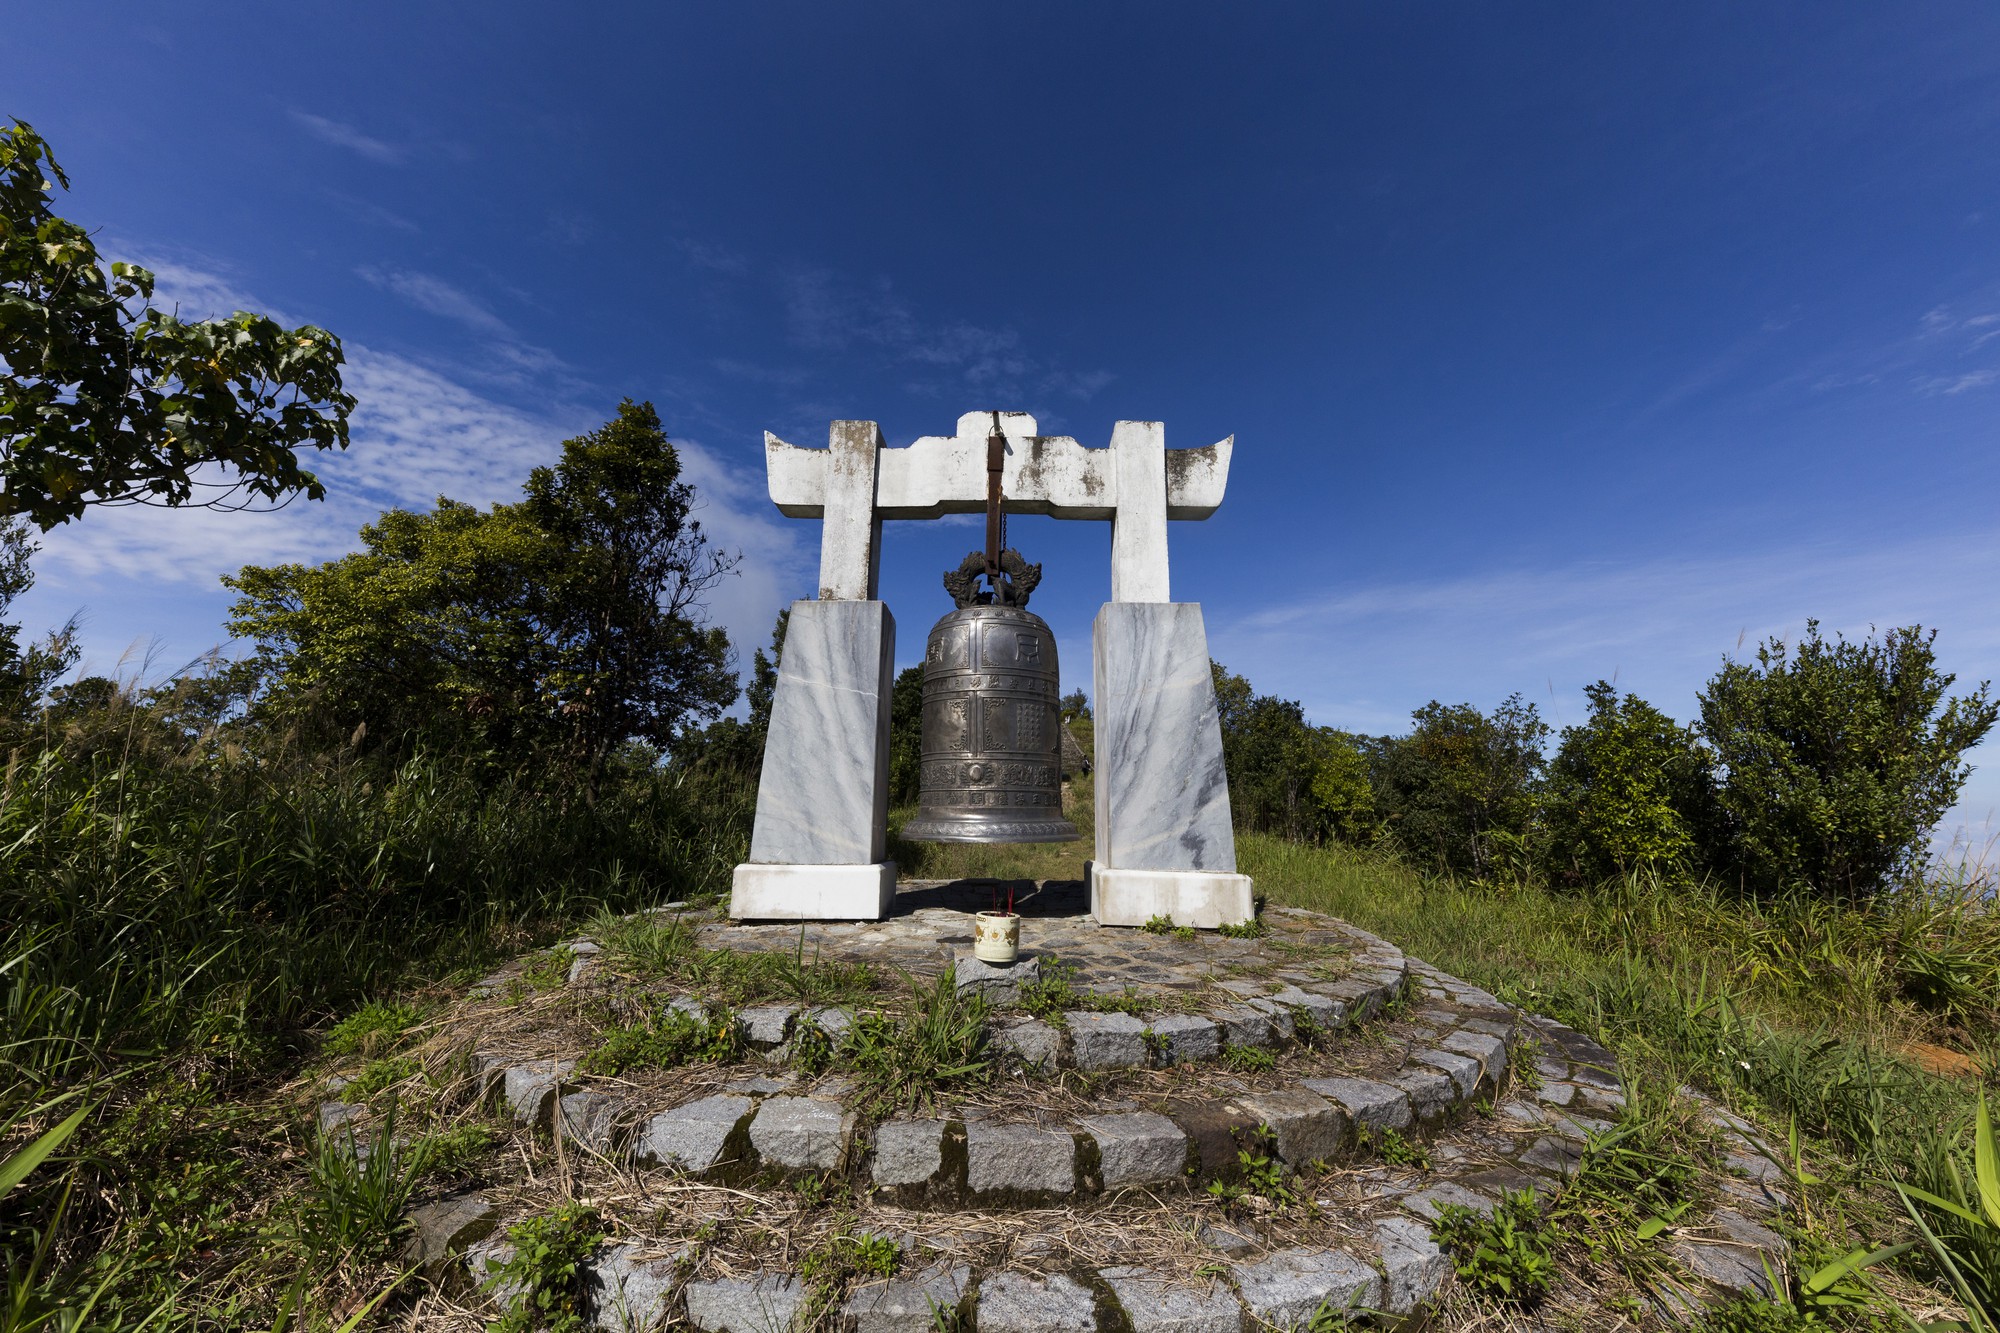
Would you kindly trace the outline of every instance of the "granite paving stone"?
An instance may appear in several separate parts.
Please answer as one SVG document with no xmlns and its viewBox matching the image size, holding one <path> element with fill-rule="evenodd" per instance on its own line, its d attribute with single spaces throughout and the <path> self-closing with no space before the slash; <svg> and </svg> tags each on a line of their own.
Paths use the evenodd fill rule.
<svg viewBox="0 0 2000 1333">
<path fill-rule="evenodd" d="M 1109 1287 L 1135 1333 L 1239 1333 L 1243 1326 L 1243 1309 L 1225 1284 L 1212 1283 L 1200 1288 L 1171 1283 L 1159 1273 L 1135 1267 L 1121 1266 L 1099 1269 L 1098 1277 Z"/>
<path fill-rule="evenodd" d="M 1378 1222 L 1376 1229 L 1385 1277 L 1383 1310 L 1392 1314 L 1408 1314 L 1433 1294 L 1451 1270 L 1451 1261 L 1431 1238 L 1429 1227 L 1411 1219 L 1395 1217 Z"/>
<path fill-rule="evenodd" d="M 880 1124 L 875 1131 L 874 1159 L 871 1174 L 875 1185 L 888 1187 L 925 1184 L 934 1178 L 942 1166 L 942 1147 L 946 1124 L 939 1120 L 893 1120 Z"/>
<path fill-rule="evenodd" d="M 614 1333 L 646 1333 L 664 1323 L 671 1298 L 679 1284 L 680 1261 L 687 1252 L 684 1246 L 662 1253 L 647 1245 L 628 1241 L 603 1252 L 586 1268 L 586 1285 L 589 1293 L 587 1327 Z"/>
<path fill-rule="evenodd" d="M 833 1170 L 841 1165 L 854 1124 L 854 1117 L 835 1102 L 806 1097 L 774 1096 L 762 1102 L 749 1126 L 749 1139 L 763 1162 L 782 1168 L 798 1170 Z"/>
<path fill-rule="evenodd" d="M 1067 1277 L 1057 1274 L 1040 1279 L 1007 1271 L 984 1279 L 978 1289 L 976 1324 L 981 1333 L 1096 1333 L 1095 1299 L 1088 1288 Z"/>
<path fill-rule="evenodd" d="M 795 1276 L 767 1274 L 745 1279 L 721 1279 L 692 1282 L 684 1289 L 688 1322 L 705 1333 L 790 1333 L 793 1321 L 807 1298 L 803 1282 Z"/>
<path fill-rule="evenodd" d="M 1457 1102 L 1457 1087 L 1449 1076 L 1433 1068 L 1410 1067 L 1389 1076 L 1387 1082 L 1404 1092 L 1416 1119 L 1427 1124 L 1442 1118 Z"/>
<path fill-rule="evenodd" d="M 1412 1059 L 1441 1070 L 1449 1076 L 1457 1090 L 1457 1100 L 1469 1099 L 1476 1093 L 1482 1078 L 1481 1066 L 1476 1059 L 1445 1050 L 1426 1050 L 1415 1053 Z"/>
<path fill-rule="evenodd" d="M 1137 1017 L 1123 1013 L 1072 1012 L 1064 1014 L 1065 1024 L 1069 1031 L 1072 1053 L 1077 1068 L 1085 1071 L 1140 1067 L 1147 1064 L 1146 1027 Z"/>
<path fill-rule="evenodd" d="M 1306 1330 L 1321 1310 L 1337 1313 L 1380 1307 L 1383 1281 L 1374 1269 L 1341 1250 L 1298 1248 L 1278 1252 L 1258 1262 L 1232 1266 L 1244 1305 L 1251 1315 L 1274 1329 Z"/>
<path fill-rule="evenodd" d="M 1075 1189 L 1075 1140 L 1069 1132 L 1026 1125 L 976 1122 L 967 1125 L 967 1186 L 975 1194 L 1010 1193 L 1068 1195 Z"/>
<path fill-rule="evenodd" d="M 852 1322 L 853 1333 L 933 1333 L 938 1326 L 937 1313 L 954 1311 L 961 1303 L 970 1284 L 971 1270 L 968 1266 L 938 1264 L 901 1278 L 864 1285 L 854 1290 L 842 1307 L 842 1314 Z"/>
<path fill-rule="evenodd" d="M 1099 1152 L 1102 1183 L 1106 1190 L 1129 1184 L 1174 1180 L 1182 1176 L 1187 1160 L 1187 1137 L 1181 1129 L 1165 1116 L 1149 1112 L 1085 1116 L 1078 1123 L 1096 1144 Z"/>
<path fill-rule="evenodd" d="M 1302 1080 L 1302 1086 L 1333 1101 L 1361 1128 L 1377 1134 L 1386 1129 L 1405 1130 L 1412 1125 L 1413 1113 L 1408 1095 L 1400 1088 L 1363 1078 L 1320 1078 Z"/>
<path fill-rule="evenodd" d="M 717 1093 L 652 1116 L 642 1126 L 633 1152 L 640 1163 L 704 1172 L 719 1163 L 732 1131 L 755 1107 L 751 1098 Z"/>
<path fill-rule="evenodd" d="M 1155 1042 L 1165 1063 L 1174 1064 L 1211 1060 L 1220 1054 L 1222 1037 L 1220 1028 L 1213 1020 L 1197 1015 L 1167 1015 L 1152 1020 L 1150 1027 Z"/>
<path fill-rule="evenodd" d="M 1314 1161 L 1334 1161 L 1350 1136 L 1351 1122 L 1338 1106 L 1303 1086 L 1235 1098 L 1236 1102 L 1272 1132 L 1279 1158 L 1296 1169 Z"/>
</svg>

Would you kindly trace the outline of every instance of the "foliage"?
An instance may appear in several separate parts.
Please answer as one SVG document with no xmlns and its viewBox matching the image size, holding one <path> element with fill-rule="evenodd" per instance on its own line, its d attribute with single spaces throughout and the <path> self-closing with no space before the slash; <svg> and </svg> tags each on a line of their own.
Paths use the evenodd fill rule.
<svg viewBox="0 0 2000 1333">
<path fill-rule="evenodd" d="M 414 1005 L 406 1003 L 385 1003 L 371 1000 L 335 1025 L 326 1036 L 325 1054 L 335 1057 L 352 1054 L 372 1057 L 398 1043 L 407 1031 L 419 1021 L 422 1012 Z"/>
<path fill-rule="evenodd" d="M 807 1293 L 807 1304 L 796 1324 L 808 1328 L 836 1306 L 855 1282 L 892 1277 L 902 1265 L 902 1250 L 896 1241 L 886 1236 L 841 1230 L 810 1250 L 800 1259 L 798 1273 Z"/>
<path fill-rule="evenodd" d="M 689 517 L 693 490 L 678 480 L 679 460 L 650 406 L 626 402 L 606 427 L 564 443 L 561 463 L 532 473 L 523 502 L 483 511 L 442 497 L 430 514 L 391 510 L 361 530 L 363 550 L 319 565 L 248 566 L 223 581 L 238 593 L 229 622 L 232 635 L 254 641 L 256 666 L 269 683 L 260 707 L 322 748 L 367 738 L 400 757 L 425 738 L 457 754 L 487 755 L 509 770 L 558 764 L 597 787 L 618 750 L 632 741 L 665 748 L 689 720 L 713 717 L 737 695 L 725 636 L 700 624 L 698 597 L 731 568 Z"/>
<path fill-rule="evenodd" d="M 495 1333 L 579 1333 L 584 1327 L 584 1265 L 605 1236 L 596 1210 L 580 1203 L 566 1202 L 511 1226 L 504 1235 L 512 1251 L 490 1270 L 483 1286 L 490 1293 L 512 1292 L 503 1316 L 489 1327 Z"/>
<path fill-rule="evenodd" d="M 324 487 L 299 461 L 298 450 L 345 447 L 354 399 L 342 388 L 340 341 L 316 326 L 286 329 L 267 317 L 238 311 L 228 318 L 189 323 L 153 307 L 155 276 L 127 262 L 104 267 L 88 232 L 51 211 L 54 188 L 70 184 L 40 135 L 23 121 L 0 130 L 0 366 L 0 516 L 25 515 L 43 529 L 80 516 L 88 505 L 142 500 L 182 506 L 202 490 L 243 491 L 264 500 L 323 496 Z"/>
<path fill-rule="evenodd" d="M 585 1058 L 582 1067 L 586 1073 L 615 1076 L 634 1068 L 674 1068 L 693 1063 L 723 1063 L 736 1059 L 742 1051 L 742 1030 L 737 1014 L 726 1009 L 708 1013 L 660 1005 L 638 1023 L 612 1028 Z"/>
<path fill-rule="evenodd" d="M 1372 772 L 1377 800 L 1393 840 L 1417 863 L 1487 880 L 1516 878 L 1527 869 L 1523 852 L 1536 811 L 1536 789 L 1543 764 L 1542 747 L 1549 731 L 1534 707 L 1516 693 L 1487 715 L 1468 704 L 1448 706 L 1434 701 L 1413 712 L 1413 729 L 1408 736 L 1380 741 L 1373 747 Z"/>
<path fill-rule="evenodd" d="M 1063 1015 L 1070 1012 L 1123 1012 L 1138 1015 L 1145 1007 L 1141 997 L 1128 987 L 1116 993 L 1079 987 L 1076 983 L 1077 969 L 1057 956 L 1049 955 L 1043 958 L 1039 974 L 1034 980 L 1021 983 L 1017 988 L 1017 1002 L 1030 1016 L 1058 1025 L 1063 1022 Z"/>
<path fill-rule="evenodd" d="M 1845 898 L 1871 895 L 1917 870 L 1925 853 L 1927 833 L 1956 799 L 1970 770 L 1962 756 L 1989 732 L 2000 710 L 1984 682 L 1971 695 L 1945 697 L 1956 677 L 1936 670 L 1932 633 L 1913 626 L 1855 643 L 1823 640 L 1816 621 L 1810 621 L 1796 649 L 1775 637 L 1758 648 L 1755 666 L 1727 660 L 1700 695 L 1701 733 L 1715 753 L 1720 779 L 1721 850 L 1746 888 L 1763 893 L 1798 886 Z"/>
<path fill-rule="evenodd" d="M 1653 867 L 1687 870 L 1699 863 L 1702 838 L 1713 824 L 1709 761 L 1691 728 L 1683 728 L 1633 694 L 1620 698 L 1612 684 L 1601 680 L 1586 689 L 1591 713 L 1585 724 L 1566 728 L 1549 768 L 1542 797 L 1544 862 L 1552 879 L 1572 884 L 1601 881 L 1619 873 Z"/>
<path fill-rule="evenodd" d="M 301 1235 L 321 1253 L 336 1257 L 351 1254 L 370 1256 L 383 1253 L 404 1225 L 408 1203 L 429 1167 L 430 1147 L 424 1139 L 408 1145 L 397 1133 L 397 1110 L 392 1102 L 374 1135 L 364 1140 L 347 1127 L 319 1134 L 311 1172 L 312 1190 Z"/>
<path fill-rule="evenodd" d="M 1983 1090 L 1980 1092 L 1974 1121 L 1970 1171 L 1950 1147 L 1933 1157 L 1924 1175 L 1935 1186 L 1934 1190 L 1898 1181 L 1897 1190 L 1927 1252 L 1964 1308 L 1966 1333 L 1993 1333 L 2000 1328 L 2000 1150 Z"/>
<path fill-rule="evenodd" d="M 898 673 L 892 685 L 891 708 L 889 800 L 899 805 L 914 802 L 919 798 L 921 784 L 923 665 L 918 663 Z"/>
<path fill-rule="evenodd" d="M 805 928 L 801 927 L 794 949 L 789 952 L 703 948 L 687 924 L 672 914 L 631 917 L 609 910 L 596 914 L 586 927 L 591 937 L 604 947 L 613 966 L 639 977 L 671 983 L 677 988 L 741 1007 L 777 998 L 816 1005 L 854 1002 L 878 988 L 881 979 L 869 964 L 822 960 L 817 944 L 811 956 L 805 952 Z"/>
<path fill-rule="evenodd" d="M 1299 703 L 1255 693 L 1247 679 L 1211 663 L 1233 817 L 1240 827 L 1259 829 L 1307 842 L 1333 836 L 1353 843 L 1371 842 L 1379 830 L 1366 758 L 1355 739 L 1340 732 L 1307 724 Z"/>
<path fill-rule="evenodd" d="M 860 1099 L 873 1113 L 926 1105 L 944 1088 L 979 1085 L 991 1079 L 995 1066 L 987 1024 L 989 1006 L 981 995 L 960 993 L 953 972 L 947 967 L 928 985 L 905 975 L 913 1004 L 901 1014 L 878 1010 L 857 1014 L 844 1039 L 840 1063 L 856 1077 Z"/>
<path fill-rule="evenodd" d="M 1443 1205 L 1433 1228 L 1432 1237 L 1451 1255 L 1457 1275 L 1475 1291 L 1503 1300 L 1528 1306 L 1547 1294 L 1554 1268 L 1555 1229 L 1543 1214 L 1533 1189 L 1505 1190 L 1490 1215 L 1459 1205 Z"/>
</svg>

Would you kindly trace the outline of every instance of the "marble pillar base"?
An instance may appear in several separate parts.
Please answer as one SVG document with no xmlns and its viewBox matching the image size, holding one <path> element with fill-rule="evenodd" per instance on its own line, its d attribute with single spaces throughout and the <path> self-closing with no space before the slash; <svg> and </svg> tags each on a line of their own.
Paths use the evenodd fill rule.
<svg viewBox="0 0 2000 1333">
<path fill-rule="evenodd" d="M 895 895 L 896 867 L 893 861 L 862 865 L 739 864 L 735 869 L 728 916 L 737 920 L 881 920 L 887 916 Z"/>
<path fill-rule="evenodd" d="M 1093 864 L 1089 872 L 1091 915 L 1103 926 L 1143 926 L 1161 916 L 1170 919 L 1174 925 L 1209 929 L 1247 923 L 1255 916 L 1251 877 L 1235 873 L 1117 869 Z"/>
<path fill-rule="evenodd" d="M 779 866 L 866 866 L 881 862 L 885 856 L 890 712 L 895 624 L 883 602 L 800 600 L 793 604 L 781 653 L 758 792 L 749 861 Z"/>
</svg>

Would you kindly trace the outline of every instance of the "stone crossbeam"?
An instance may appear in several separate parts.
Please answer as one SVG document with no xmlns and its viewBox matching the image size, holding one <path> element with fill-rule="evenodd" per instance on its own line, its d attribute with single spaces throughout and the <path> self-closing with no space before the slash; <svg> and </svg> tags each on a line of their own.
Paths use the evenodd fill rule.
<svg viewBox="0 0 2000 1333">
<path fill-rule="evenodd" d="M 1208 518 L 1222 503 L 1234 437 L 1200 448 L 1168 450 L 1161 422 L 1118 421 L 1108 448 L 1088 448 L 1067 436 L 1040 436 L 1035 418 L 1025 412 L 998 413 L 1007 446 L 1002 481 L 1005 512 L 1113 523 L 1112 601 L 1170 601 L 1165 522 Z M 955 436 L 923 436 L 905 448 L 888 448 L 875 422 L 834 421 L 827 449 L 801 448 L 765 434 L 769 495 L 786 516 L 823 519 L 820 598 L 872 600 L 878 587 L 879 523 L 886 519 L 929 519 L 950 514 L 985 511 L 987 442 L 996 414 L 974 411 L 960 416 Z"/>
</svg>

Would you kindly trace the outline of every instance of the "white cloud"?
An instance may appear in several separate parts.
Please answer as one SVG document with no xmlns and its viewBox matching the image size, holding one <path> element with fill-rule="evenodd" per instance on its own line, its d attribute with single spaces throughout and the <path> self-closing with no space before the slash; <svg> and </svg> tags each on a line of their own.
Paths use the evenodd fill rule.
<svg viewBox="0 0 2000 1333">
<path fill-rule="evenodd" d="M 404 150 L 383 140 L 367 135 L 349 124 L 293 108 L 289 113 L 292 119 L 314 137 L 328 144 L 347 149 L 373 161 L 389 165 L 401 165 L 407 156 Z"/>
<path fill-rule="evenodd" d="M 187 656 L 218 640 L 230 596 L 218 580 L 246 565 L 330 559 L 358 547 L 358 529 L 388 507 L 428 509 L 440 494 L 482 506 L 516 499 L 530 469 L 555 460 L 563 440 L 596 426 L 602 416 L 572 403 L 528 410 L 485 396 L 435 368 L 349 341 L 345 385 L 356 398 L 349 450 L 310 455 L 305 461 L 327 487 L 324 502 L 298 500 L 274 512 L 170 510 L 139 506 L 98 509 L 45 535 L 35 563 L 39 585 L 15 608 L 25 624 L 58 623 L 80 605 L 87 607 L 85 643 L 98 670 L 117 660 L 127 645 L 163 635 Z M 678 439 L 686 478 L 697 487 L 702 526 L 719 545 L 745 554 L 741 574 L 726 580 L 709 598 L 712 616 L 744 650 L 766 641 L 776 610 L 812 578 L 803 526 L 782 521 L 768 505 L 760 468 L 754 476 L 698 443 Z M 154 261 L 163 296 L 178 301 L 188 319 L 239 309 L 272 310 L 224 276 L 184 263 Z M 537 350 L 502 344 L 526 358 Z M 448 304 L 434 289 L 417 288 Z"/>
</svg>

